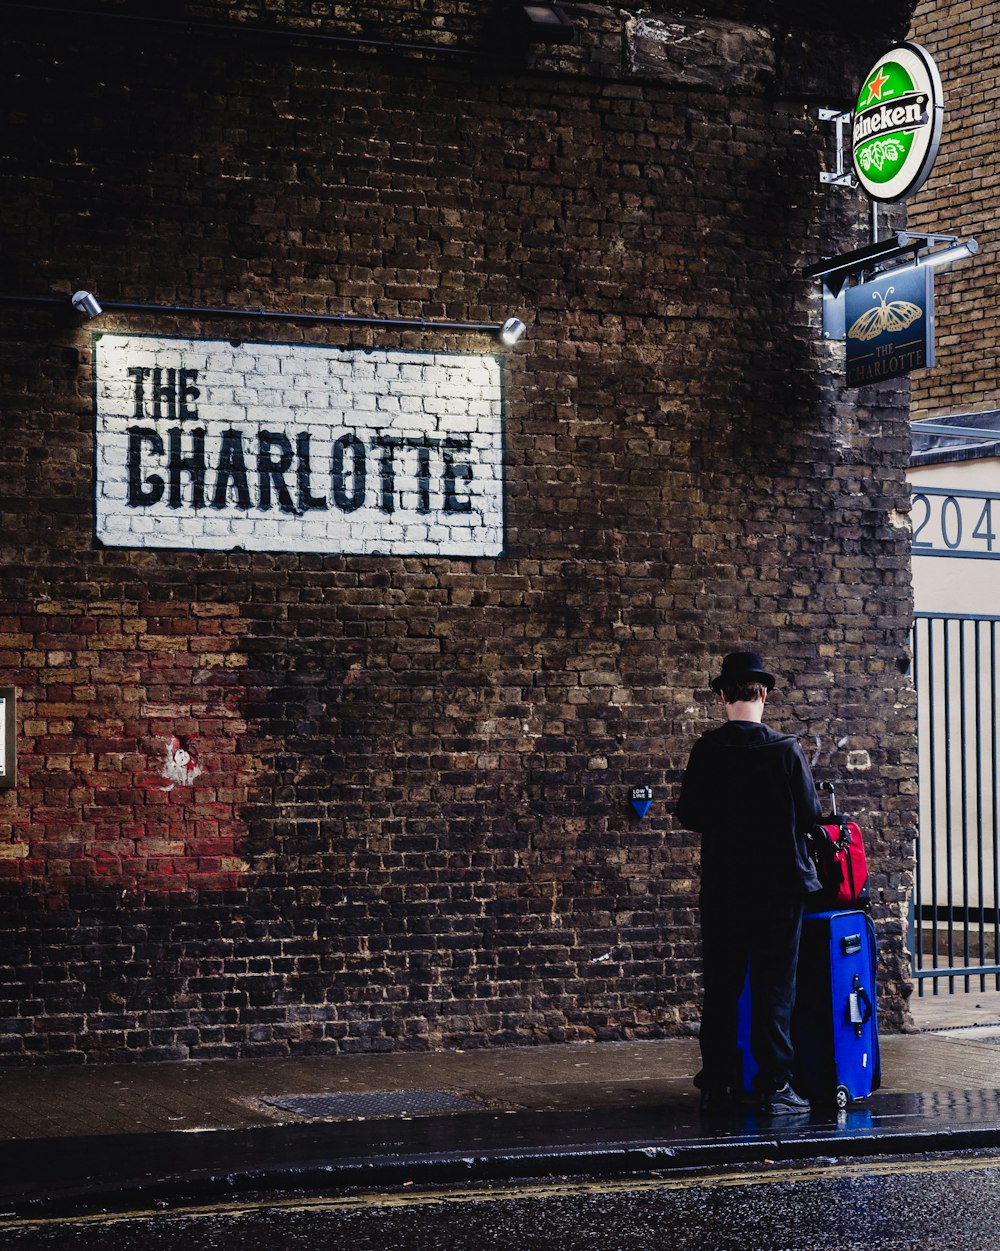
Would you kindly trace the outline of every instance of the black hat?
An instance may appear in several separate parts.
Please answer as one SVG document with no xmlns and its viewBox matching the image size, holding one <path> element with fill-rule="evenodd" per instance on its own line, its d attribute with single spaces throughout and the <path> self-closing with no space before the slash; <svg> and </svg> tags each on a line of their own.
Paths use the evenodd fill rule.
<svg viewBox="0 0 1000 1251">
<path fill-rule="evenodd" d="M 764 670 L 761 655 L 750 651 L 741 651 L 728 654 L 724 659 L 721 674 L 710 682 L 711 689 L 717 693 L 727 688 L 742 682 L 758 682 L 769 691 L 775 686 L 775 677 Z"/>
</svg>

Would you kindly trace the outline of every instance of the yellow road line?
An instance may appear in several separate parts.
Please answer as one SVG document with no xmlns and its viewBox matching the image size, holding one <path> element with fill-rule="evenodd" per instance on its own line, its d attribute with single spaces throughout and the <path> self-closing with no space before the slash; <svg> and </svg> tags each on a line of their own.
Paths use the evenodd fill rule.
<svg viewBox="0 0 1000 1251">
<path fill-rule="evenodd" d="M 1000 1156 L 990 1158 L 962 1156 L 931 1160 L 919 1157 L 905 1160 L 865 1159 L 788 1167 L 781 1165 L 763 1169 L 701 1175 L 630 1177 L 604 1179 L 507 1182 L 494 1187 L 458 1186 L 430 1190 L 413 1188 L 340 1195 L 289 1198 L 273 1197 L 201 1205 L 169 1206 L 115 1213 L 97 1213 L 74 1216 L 23 1218 L 0 1217 L 0 1232 L 33 1228 L 111 1225 L 148 1220 L 192 1220 L 208 1218 L 237 1218 L 261 1211 L 353 1213 L 375 1209 L 393 1209 L 579 1197 L 607 1194 L 693 1191 L 781 1184 L 792 1185 L 828 1180 L 861 1179 L 888 1176 L 910 1176 L 1000 1170 Z"/>
</svg>

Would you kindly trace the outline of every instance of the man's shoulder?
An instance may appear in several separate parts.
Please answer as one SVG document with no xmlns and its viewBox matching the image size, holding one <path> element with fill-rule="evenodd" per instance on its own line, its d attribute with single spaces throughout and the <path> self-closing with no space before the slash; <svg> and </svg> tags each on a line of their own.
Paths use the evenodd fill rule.
<svg viewBox="0 0 1000 1251">
<path fill-rule="evenodd" d="M 776 730 L 764 723 L 729 721 L 704 731 L 697 742 L 702 743 L 756 746 L 778 744 L 793 746 L 799 742 L 796 736 Z"/>
<path fill-rule="evenodd" d="M 803 754 L 799 738 L 795 735 L 785 732 L 775 730 L 768 727 L 764 727 L 767 732 L 767 737 L 763 745 L 783 755 L 794 755 Z"/>
</svg>

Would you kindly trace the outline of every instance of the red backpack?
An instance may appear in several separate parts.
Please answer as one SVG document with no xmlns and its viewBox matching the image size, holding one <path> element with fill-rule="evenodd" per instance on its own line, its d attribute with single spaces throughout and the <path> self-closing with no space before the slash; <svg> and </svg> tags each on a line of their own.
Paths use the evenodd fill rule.
<svg viewBox="0 0 1000 1251">
<path fill-rule="evenodd" d="M 833 810 L 829 822 L 813 827 L 808 837 L 810 851 L 822 889 L 810 896 L 808 902 L 808 911 L 821 911 L 839 909 L 868 909 L 870 903 L 869 878 L 862 834 L 859 826 L 836 812 L 836 801 L 833 784 L 825 783 L 820 788 L 829 790 L 833 797 Z"/>
</svg>

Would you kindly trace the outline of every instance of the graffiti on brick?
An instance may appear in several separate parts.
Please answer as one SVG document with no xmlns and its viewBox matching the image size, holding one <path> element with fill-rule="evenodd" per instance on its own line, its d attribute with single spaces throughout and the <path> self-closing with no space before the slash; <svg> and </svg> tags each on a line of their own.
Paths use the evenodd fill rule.
<svg viewBox="0 0 1000 1251">
<path fill-rule="evenodd" d="M 95 336 L 97 538 L 108 546 L 304 551 L 337 554 L 421 554 L 451 556 L 498 556 L 504 548 L 502 361 L 489 355 L 344 349 L 277 343 L 250 343 L 104 334 Z"/>
</svg>

